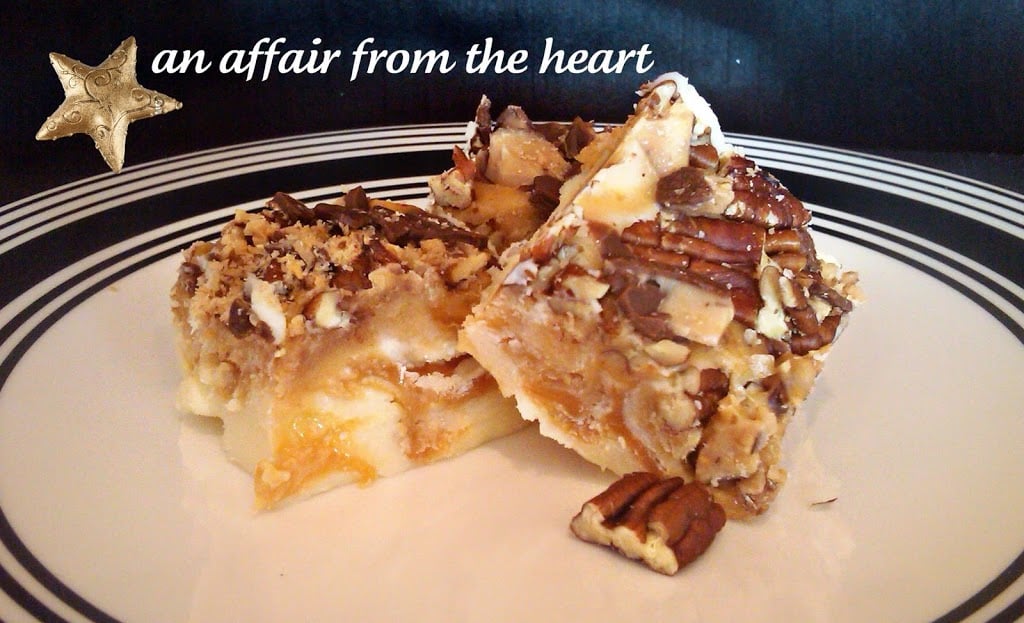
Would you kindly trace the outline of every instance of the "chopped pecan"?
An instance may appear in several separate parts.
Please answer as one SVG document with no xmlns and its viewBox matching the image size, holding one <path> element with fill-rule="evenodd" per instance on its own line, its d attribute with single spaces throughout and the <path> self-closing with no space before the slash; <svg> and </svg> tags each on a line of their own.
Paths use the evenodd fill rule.
<svg viewBox="0 0 1024 623">
<path fill-rule="evenodd" d="M 774 259 L 781 267 L 790 269 L 795 273 L 805 270 L 814 271 L 819 270 L 819 264 L 813 241 L 805 227 L 798 229 L 770 229 L 766 235 L 764 245 L 765 253 Z"/>
<path fill-rule="evenodd" d="M 809 264 L 808 259 L 805 255 L 797 253 L 779 253 L 771 256 L 774 261 L 783 269 L 787 269 L 794 273 L 799 273 L 807 269 Z"/>
<path fill-rule="evenodd" d="M 756 292 L 757 288 L 757 281 L 749 269 L 745 270 L 741 268 L 728 266 L 719 263 L 696 259 L 689 264 L 689 271 L 694 273 L 730 290 L 744 290 Z"/>
<path fill-rule="evenodd" d="M 803 355 L 827 345 L 833 342 L 836 336 L 841 319 L 841 315 L 830 315 L 823 320 L 816 333 L 795 335 L 791 337 L 789 345 L 793 353 L 797 355 Z"/>
<path fill-rule="evenodd" d="M 470 143 L 470 153 L 475 154 L 487 148 L 491 131 L 492 120 L 490 112 L 491 102 L 487 96 L 483 95 L 475 113 L 475 131 Z"/>
<path fill-rule="evenodd" d="M 341 267 L 332 275 L 331 285 L 336 288 L 353 292 L 372 287 L 368 276 L 373 267 L 373 254 L 371 249 L 365 248 L 347 267 Z"/>
<path fill-rule="evenodd" d="M 452 156 L 454 168 L 457 171 L 467 180 L 473 179 L 476 174 L 476 167 L 472 160 L 470 160 L 459 146 L 454 146 Z"/>
<path fill-rule="evenodd" d="M 764 249 L 767 254 L 772 255 L 778 253 L 792 253 L 803 254 L 807 251 L 804 248 L 804 242 L 799 234 L 799 230 L 793 229 L 778 229 L 767 233 L 764 243 Z"/>
<path fill-rule="evenodd" d="M 853 308 L 852 302 L 836 291 L 819 280 L 815 280 L 812 284 L 808 285 L 808 292 L 812 295 L 821 297 L 834 307 L 845 313 L 850 312 Z"/>
<path fill-rule="evenodd" d="M 191 261 L 186 261 L 179 267 L 179 280 L 184 291 L 190 296 L 194 294 L 198 285 L 199 278 L 203 271 L 198 265 Z"/>
<path fill-rule="evenodd" d="M 719 402 L 729 393 L 729 378 L 723 371 L 713 368 L 707 368 L 700 371 L 698 391 L 696 394 L 688 394 L 694 402 L 697 420 L 703 424 L 717 409 Z"/>
<path fill-rule="evenodd" d="M 280 263 L 277 259 L 271 258 L 264 267 L 257 272 L 258 276 L 265 281 L 270 282 L 277 282 L 282 280 L 284 276 L 284 272 Z"/>
<path fill-rule="evenodd" d="M 767 401 L 769 406 L 776 415 L 781 415 L 787 411 L 789 399 L 782 376 L 778 374 L 773 374 L 765 378 L 761 379 L 760 383 L 767 393 Z"/>
<path fill-rule="evenodd" d="M 646 471 L 627 474 L 613 484 L 604 492 L 585 503 L 570 524 L 571 532 L 584 541 L 612 547 L 628 558 L 640 560 L 653 570 L 671 576 L 705 552 L 726 522 L 725 510 L 714 501 L 706 489 L 697 483 L 686 484 L 681 478 L 663 479 Z"/>
</svg>

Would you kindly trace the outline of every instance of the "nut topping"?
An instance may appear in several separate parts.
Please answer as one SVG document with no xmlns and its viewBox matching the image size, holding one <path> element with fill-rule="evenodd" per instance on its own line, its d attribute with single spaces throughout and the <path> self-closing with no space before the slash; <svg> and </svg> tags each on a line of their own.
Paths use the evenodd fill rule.
<svg viewBox="0 0 1024 623">
<path fill-rule="evenodd" d="M 777 227 L 791 228 L 802 227 L 810 221 L 810 214 L 799 200 L 774 177 L 758 167 L 753 161 L 734 154 L 724 168 L 724 175 L 732 180 L 732 189 L 734 193 L 734 202 L 726 211 L 727 216 L 740 221 L 756 223 L 766 227 Z"/>
<path fill-rule="evenodd" d="M 687 484 L 678 477 L 663 480 L 653 473 L 635 472 L 623 476 L 602 493 L 585 503 L 569 525 L 574 534 L 584 541 L 612 547 L 628 558 L 639 560 L 655 571 L 671 576 L 704 553 L 726 521 L 724 509 L 714 501 L 704 487 L 696 483 Z"/>
</svg>

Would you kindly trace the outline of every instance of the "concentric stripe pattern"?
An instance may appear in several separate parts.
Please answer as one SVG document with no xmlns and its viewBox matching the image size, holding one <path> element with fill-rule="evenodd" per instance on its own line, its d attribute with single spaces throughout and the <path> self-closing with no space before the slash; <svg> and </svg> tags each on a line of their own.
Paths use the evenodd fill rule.
<svg viewBox="0 0 1024 623">
<path fill-rule="evenodd" d="M 175 253 L 195 240 L 213 237 L 235 209 L 257 210 L 266 196 L 283 189 L 308 202 L 339 195 L 343 185 L 360 182 L 371 195 L 403 200 L 426 198 L 426 176 L 448 167 L 452 145 L 464 143 L 468 130 L 466 123 L 378 128 L 292 137 L 211 150 L 127 168 L 118 176 L 108 174 L 70 184 L 0 207 L 0 274 L 15 276 L 0 283 L 0 392 L 21 357 L 44 332 L 77 305 L 116 280 Z M 763 167 L 775 173 L 815 211 L 814 229 L 883 253 L 934 277 L 968 297 L 1004 325 L 1024 345 L 1024 195 L 931 169 L 847 151 L 752 136 L 732 135 L 728 137 Z M 114 621 L 113 617 L 73 590 L 74 578 L 57 578 L 37 559 L 7 521 L 0 503 L 0 618 L 11 608 L 44 621 Z M 936 621 L 1011 621 L 1024 615 L 1024 555 L 1022 551 L 1008 567 Z"/>
</svg>

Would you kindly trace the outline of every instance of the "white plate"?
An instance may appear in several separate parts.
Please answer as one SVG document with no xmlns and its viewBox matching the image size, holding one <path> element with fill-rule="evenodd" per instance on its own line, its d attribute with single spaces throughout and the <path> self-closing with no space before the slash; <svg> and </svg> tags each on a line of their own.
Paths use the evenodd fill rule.
<svg viewBox="0 0 1024 623">
<path fill-rule="evenodd" d="M 611 479 L 529 429 L 460 457 L 361 488 L 348 486 L 269 514 L 251 511 L 251 479 L 223 458 L 215 425 L 176 413 L 172 401 L 178 376 L 167 303 L 180 247 L 215 231 L 236 206 L 251 208 L 277 188 L 311 201 L 339 192 L 329 181 L 364 182 L 372 193 L 407 199 L 425 196 L 424 175 L 443 168 L 451 145 L 463 139 L 464 125 L 442 125 L 321 134 L 215 150 L 131 168 L 50 191 L 0 208 L 0 267 L 16 276 L 0 282 L 0 619 L 95 621 L 507 621 L 550 620 L 913 621 L 1010 620 L 1024 613 L 1024 382 L 1023 196 L 935 171 L 853 153 L 747 136 L 731 137 L 813 204 L 819 248 L 860 271 L 869 302 L 854 314 L 811 398 L 785 440 L 790 479 L 769 514 L 749 523 L 731 522 L 703 558 L 673 578 L 664 577 L 570 536 L 569 518 Z"/>
</svg>

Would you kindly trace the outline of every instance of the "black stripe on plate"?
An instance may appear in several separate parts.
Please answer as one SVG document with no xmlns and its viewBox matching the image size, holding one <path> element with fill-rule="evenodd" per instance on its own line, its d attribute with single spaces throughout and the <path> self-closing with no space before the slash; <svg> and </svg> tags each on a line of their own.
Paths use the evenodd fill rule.
<svg viewBox="0 0 1024 623">
<path fill-rule="evenodd" d="M 66 586 L 32 555 L 13 531 L 0 509 L 0 538 L 28 572 L 56 596 L 75 609 L 96 621 L 107 623 L 114 620 Z M 39 337 L 69 311 L 105 287 L 130 274 L 159 260 L 174 254 L 176 250 L 165 250 L 130 265 L 90 286 L 42 319 L 15 347 L 5 362 L 0 363 L 0 390 L 16 363 Z M 859 239 L 852 235 L 818 226 L 818 231 L 865 247 L 912 266 L 940 280 L 963 294 L 997 317 L 1004 325 L 1013 321 L 975 292 L 945 274 L 915 260 L 901 255 L 894 249 Z M 993 599 L 1024 573 L 1024 552 L 1011 565 L 970 598 L 936 621 L 947 623 L 961 621 Z M 116 262 L 160 243 L 162 239 L 148 242 L 91 267 L 75 277 L 80 281 Z M 1024 328 L 1018 325 L 1016 330 L 1010 329 L 1024 343 Z M 59 287 L 42 296 L 43 303 L 54 298 Z M 17 602 L 27 609 L 33 606 L 32 600 L 25 604 Z M 940 255 L 935 258 L 944 264 L 948 258 Z M 166 240 L 181 234 L 177 232 L 169 235 Z"/>
<path fill-rule="evenodd" d="M 825 227 L 815 227 L 817 231 L 839 238 L 875 251 L 915 268 L 939 280 L 964 295 L 991 314 L 1014 335 L 1020 343 L 1024 345 L 1024 328 L 1003 312 L 977 293 L 948 275 L 914 259 L 903 255 L 891 248 L 858 238 L 854 236 Z M 995 598 L 1024 574 L 1024 552 L 1022 552 L 995 578 L 962 603 L 934 621 L 934 623 L 959 623 Z M 919 248 L 915 250 L 926 254 L 960 272 L 960 267 L 949 264 L 947 257 Z M 1024 303 L 1010 300 L 1011 304 L 1024 310 Z M 883 232 L 871 231 L 873 235 L 886 236 Z"/>
<path fill-rule="evenodd" d="M 1024 285 L 1024 245 L 1019 238 L 973 219 L 928 204 L 874 189 L 815 175 L 786 171 L 783 180 L 793 193 L 804 201 L 839 210 L 890 226 L 925 239 L 972 259 L 1000 274 L 1019 285 Z"/>
<path fill-rule="evenodd" d="M 994 599 L 1024 574 L 1024 552 L 1022 552 L 1005 570 L 974 595 L 949 612 L 937 619 L 932 623 L 956 623 L 962 621 L 988 603 Z M 1024 596 L 1017 598 L 1016 604 L 1024 604 Z M 989 621 L 1017 619 L 1000 619 L 1001 613 Z"/>
<path fill-rule="evenodd" d="M 84 189 L 91 193 L 98 192 L 123 183 L 126 179 L 133 181 L 197 166 L 187 161 L 219 154 L 229 154 L 232 159 L 250 155 L 250 151 L 263 146 L 274 146 L 292 142 L 323 139 L 333 137 L 354 137 L 358 134 L 371 134 L 361 140 L 375 140 L 373 135 L 389 132 L 411 131 L 410 137 L 423 136 L 433 136 L 442 137 L 464 130 L 466 123 L 438 124 L 393 126 L 383 126 L 375 128 L 365 128 L 285 137 L 232 145 L 195 152 L 149 162 L 125 168 L 121 174 L 108 173 L 90 177 L 14 201 L 0 207 L 0 216 L 20 209 L 27 205 L 44 201 L 62 194 Z M 186 162 L 186 166 L 172 168 L 165 171 L 159 169 L 169 164 Z M 417 130 L 436 130 L 438 131 L 418 135 Z M 146 171 L 156 171 L 147 175 L 136 175 Z"/>
<path fill-rule="evenodd" d="M 816 158 L 821 152 L 837 155 L 826 159 L 832 162 L 840 162 L 866 169 L 884 173 L 893 173 L 893 167 L 899 167 L 920 174 L 937 177 L 946 180 L 950 184 L 973 186 L 978 192 L 982 191 L 997 195 L 1007 200 L 1008 204 L 998 204 L 1004 207 L 1024 214 L 1024 196 L 1014 191 L 943 170 L 897 159 L 865 153 L 820 145 L 752 135 L 726 133 L 726 137 L 745 148 L 755 150 L 777 151 L 786 155 Z M 865 166 L 849 161 L 854 158 L 877 163 L 877 166 Z M 792 148 L 812 150 L 819 153 L 797 154 Z M 979 195 L 971 195 L 990 204 L 992 199 Z M 766 143 L 776 147 L 766 147 L 757 143 Z M 929 181 L 918 178 L 912 178 L 925 183 Z"/>
<path fill-rule="evenodd" d="M 952 268 L 957 272 L 970 278 L 987 288 L 1014 307 L 1024 312 L 1024 301 L 997 282 L 985 275 L 935 250 L 888 232 L 872 228 L 864 224 L 849 220 L 837 215 L 830 215 L 829 220 L 894 242 L 901 246 L 914 250 Z M 1024 344 L 1024 328 L 1002 310 L 972 289 L 931 267 L 926 267 L 929 275 L 943 274 L 943 282 L 969 297 L 972 301 L 981 306 L 1009 330 Z M 852 238 L 825 225 L 821 226 L 815 225 L 813 230 L 849 240 L 860 246 L 867 247 L 874 244 L 859 238 Z M 923 269 L 927 266 L 907 256 L 896 257 L 892 251 L 886 254 L 912 266 Z"/>
<path fill-rule="evenodd" d="M 8 322 L 0 327 L 0 343 L 6 341 L 16 330 L 61 293 L 73 287 L 82 279 L 103 270 L 116 263 L 148 249 L 183 235 L 216 227 L 218 230 L 195 239 L 205 238 L 212 239 L 219 235 L 219 226 L 227 221 L 222 218 L 214 218 L 209 220 L 180 229 L 131 248 L 96 263 L 81 273 L 71 276 L 28 304 Z M 20 352 L 16 357 L 13 351 L 4 361 L 0 361 L 0 392 L 20 357 Z M 179 249 L 174 249 L 172 253 L 176 253 Z"/>
<path fill-rule="evenodd" d="M 914 188 L 910 183 L 890 181 L 880 182 L 869 176 L 873 169 L 862 167 L 860 172 L 843 171 L 824 164 L 845 164 L 841 161 L 835 161 L 823 158 L 813 165 L 808 165 L 790 160 L 794 155 L 787 153 L 781 153 L 776 156 L 768 156 L 777 159 L 773 161 L 773 169 L 789 171 L 788 166 L 799 167 L 812 166 L 815 171 L 829 172 L 825 177 L 833 181 L 853 184 L 866 187 L 871 183 L 882 183 L 888 188 L 900 189 L 950 203 L 962 209 L 964 213 L 955 212 L 966 218 L 976 218 L 969 213 L 979 213 L 1017 228 L 1024 228 L 1024 225 L 1010 217 L 998 213 L 992 209 L 998 207 L 1012 212 L 1016 207 L 999 204 L 971 195 L 984 205 L 973 205 L 964 199 L 964 193 L 957 191 L 953 192 L 949 187 L 933 187 L 929 189 Z M 833 176 L 843 176 L 864 179 L 863 183 L 840 180 Z M 897 176 L 900 172 L 889 169 L 876 172 Z M 949 210 L 927 200 L 922 202 L 931 205 L 934 209 Z M 951 192 L 942 193 L 942 189 Z"/>
<path fill-rule="evenodd" d="M 26 611 L 38 620 L 55 623 L 64 623 L 67 621 L 59 616 L 42 603 L 17 582 L 18 581 L 0 564 L 0 590 Z M 0 541 L 6 542 L 2 534 L 0 534 Z M 2 524 L 6 524 L 6 520 L 2 520 Z M 2 510 L 0 510 L 0 517 L 2 517 Z"/>
<path fill-rule="evenodd" d="M 279 151 L 272 150 L 258 154 L 259 161 L 242 164 L 238 156 L 225 158 L 197 165 L 181 167 L 169 172 L 160 172 L 124 181 L 135 184 L 160 177 L 172 172 L 187 172 L 194 169 L 193 175 L 225 174 L 236 168 L 263 167 L 263 170 L 282 167 L 274 165 L 275 159 L 270 156 L 280 154 L 280 161 L 314 156 L 314 154 L 297 154 L 298 148 L 293 146 Z M 170 180 L 164 180 L 154 184 L 135 186 L 96 202 L 84 204 L 70 211 L 60 211 L 41 220 L 34 225 L 42 225 L 59 219 L 80 210 L 84 210 L 100 204 L 114 202 L 120 197 L 180 182 L 189 176 L 181 175 Z M 316 146 L 317 149 L 338 148 L 334 151 L 316 155 L 330 161 L 364 156 L 347 156 L 346 154 L 367 149 L 380 149 L 379 144 L 376 148 L 373 142 L 362 139 L 358 141 L 344 141 Z M 445 135 L 444 140 L 432 143 L 424 141 L 413 145 L 388 145 L 398 153 L 411 153 L 405 148 L 416 147 L 415 151 L 428 151 L 432 148 L 450 155 L 451 143 Z M 1 232 L 35 216 L 60 208 L 61 204 L 40 207 L 20 215 L 0 227 Z M 4 243 L 24 233 L 24 228 L 0 238 L 0 243 Z M 349 147 L 349 143 L 357 142 L 365 145 Z M 113 203 L 108 209 L 116 208 L 119 204 Z"/>
<path fill-rule="evenodd" d="M 1024 596 L 1022 596 L 990 620 L 990 623 L 1012 623 L 1021 620 L 1024 616 Z"/>
<path fill-rule="evenodd" d="M 54 574 L 34 555 L 17 535 L 0 506 L 0 540 L 25 570 L 54 596 L 95 623 L 118 623 L 117 619 L 102 610 L 78 594 Z M 106 287 L 131 274 L 153 263 L 177 253 L 177 249 L 168 249 L 150 256 L 119 270 L 85 289 L 61 305 L 30 330 L 0 365 L 0 391 L 6 382 L 15 365 L 41 336 L 67 313 Z M 23 587 L 4 587 L 4 591 L 23 608 L 43 621 L 61 620 Z M 155 240 L 97 264 L 75 277 L 83 279 L 117 262 L 168 239 L 179 236 L 181 232 L 176 232 L 165 239 Z M 55 288 L 42 297 L 40 303 L 44 305 L 58 295 L 61 289 Z M 5 568 L 0 574 L 10 578 L 17 585 L 16 581 Z"/>
<path fill-rule="evenodd" d="M 445 150 L 376 155 L 299 165 L 249 173 L 188 186 L 136 200 L 73 222 L 24 243 L 0 256 L 0 306 L 4 305 L 56 271 L 124 240 L 187 218 L 233 205 L 264 200 L 280 190 L 288 192 L 299 189 L 327 187 L 366 181 L 385 174 L 389 177 L 420 177 L 423 171 L 442 170 L 450 164 L 450 153 Z"/>
</svg>

